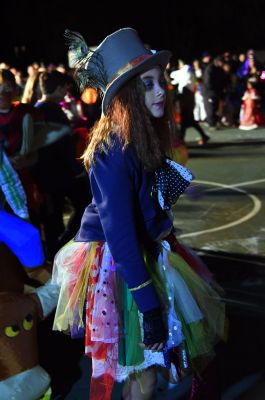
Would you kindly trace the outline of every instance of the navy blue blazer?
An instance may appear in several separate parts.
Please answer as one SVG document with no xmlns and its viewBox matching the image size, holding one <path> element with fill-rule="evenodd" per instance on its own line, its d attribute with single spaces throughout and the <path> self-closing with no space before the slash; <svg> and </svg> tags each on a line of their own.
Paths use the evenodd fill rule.
<svg viewBox="0 0 265 400">
<path fill-rule="evenodd" d="M 108 151 L 96 154 L 95 161 L 90 170 L 89 175 L 93 197 L 92 203 L 86 208 L 82 220 L 80 229 L 76 236 L 75 241 L 107 241 L 118 272 L 130 288 L 137 287 L 151 278 L 147 271 L 143 257 L 143 248 L 156 240 L 163 232 L 167 232 L 173 227 L 172 222 L 151 195 L 152 187 L 154 183 L 154 173 L 145 171 L 131 146 L 127 146 L 125 150 L 118 138 L 114 136 L 113 145 Z M 144 312 L 161 305 L 153 284 L 149 284 L 143 288 L 132 292 L 134 298 L 140 311 Z"/>
</svg>

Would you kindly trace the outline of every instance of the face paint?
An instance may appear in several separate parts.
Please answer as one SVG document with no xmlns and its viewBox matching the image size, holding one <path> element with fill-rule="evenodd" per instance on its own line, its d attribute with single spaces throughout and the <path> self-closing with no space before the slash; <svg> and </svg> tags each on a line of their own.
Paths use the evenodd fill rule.
<svg viewBox="0 0 265 400">
<path fill-rule="evenodd" d="M 145 89 L 145 104 L 147 108 L 153 117 L 157 118 L 161 118 L 164 114 L 165 103 L 166 95 L 166 82 L 163 74 L 159 67 L 155 67 L 147 71 L 140 75 L 142 81 Z"/>
</svg>

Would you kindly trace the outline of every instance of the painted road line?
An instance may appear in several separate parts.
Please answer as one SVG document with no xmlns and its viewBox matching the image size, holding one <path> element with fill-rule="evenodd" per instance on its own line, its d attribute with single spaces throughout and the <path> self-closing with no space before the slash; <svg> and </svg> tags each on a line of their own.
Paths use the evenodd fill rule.
<svg viewBox="0 0 265 400">
<path fill-rule="evenodd" d="M 214 186 L 218 186 L 221 188 L 229 189 L 234 191 L 239 192 L 245 195 L 252 201 L 253 205 L 253 207 L 251 211 L 244 216 L 232 222 L 212 228 L 180 235 L 179 238 L 183 238 L 197 236 L 208 233 L 215 232 L 230 228 L 245 222 L 257 215 L 261 208 L 262 204 L 262 203 L 257 196 L 253 195 L 242 189 L 240 189 L 236 187 L 232 187 L 231 185 L 227 185 L 216 182 L 210 181 L 197 180 L 196 182 L 198 183 L 210 185 Z"/>
<path fill-rule="evenodd" d="M 265 178 L 262 179 L 249 181 L 245 181 L 243 182 L 237 183 L 230 185 L 225 185 L 220 188 L 221 187 L 216 188 L 206 189 L 205 191 L 209 192 L 216 191 L 217 191 L 224 187 L 226 188 L 230 188 L 246 186 L 252 185 L 257 183 L 261 183 L 265 182 Z M 193 182 L 198 183 L 206 182 L 209 184 L 211 184 L 207 181 L 194 180 Z M 221 185 L 220 183 L 219 185 Z"/>
</svg>

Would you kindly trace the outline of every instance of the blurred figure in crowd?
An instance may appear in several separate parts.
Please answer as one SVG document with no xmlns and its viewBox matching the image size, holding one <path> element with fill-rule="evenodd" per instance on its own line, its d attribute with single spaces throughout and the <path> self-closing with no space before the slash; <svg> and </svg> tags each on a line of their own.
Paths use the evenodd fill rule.
<svg viewBox="0 0 265 400">
<path fill-rule="evenodd" d="M 201 64 L 202 74 L 206 68 L 212 61 L 212 56 L 210 52 L 208 51 L 204 51 L 202 54 L 201 61 L 200 66 Z"/>
<path fill-rule="evenodd" d="M 225 73 L 223 69 L 223 62 L 222 58 L 218 55 L 205 69 L 203 75 L 203 82 L 202 93 L 204 101 L 205 109 L 207 117 L 207 121 L 210 129 L 214 129 L 218 128 L 218 124 L 219 120 L 218 112 L 221 100 L 223 102 L 225 84 L 226 82 L 226 77 Z"/>
<path fill-rule="evenodd" d="M 41 218 L 45 234 L 48 258 L 52 259 L 59 248 L 61 246 L 74 236 L 79 227 L 82 215 L 85 208 L 90 199 L 90 190 L 89 185 L 84 168 L 80 162 L 76 160 L 75 152 L 74 135 L 73 130 L 72 133 L 64 136 L 55 142 L 39 150 L 38 160 L 33 169 L 35 179 L 40 189 L 44 196 L 44 200 L 41 209 Z M 47 122 L 53 122 L 69 126 L 69 121 L 60 104 L 67 92 L 68 84 L 68 79 L 66 75 L 56 71 L 44 72 L 40 75 L 40 88 L 42 95 L 41 99 L 36 103 L 35 107 L 43 113 L 44 117 Z M 66 225 L 64 223 L 64 218 L 65 202 L 67 198 L 70 202 L 70 217 Z"/>
<path fill-rule="evenodd" d="M 39 77 L 41 73 L 40 71 L 34 71 L 34 73 L 33 74 L 28 76 L 21 99 L 21 102 L 24 103 L 34 106 L 36 103 L 41 97 L 41 93 L 39 85 Z"/>
<path fill-rule="evenodd" d="M 34 150 L 25 155 L 20 153 L 23 140 L 23 128 L 26 115 L 30 115 L 33 121 L 42 121 L 42 116 L 40 112 L 29 105 L 17 102 L 13 102 L 16 92 L 16 85 L 15 78 L 11 71 L 5 69 L 0 71 L 0 142 L 2 142 L 3 149 L 17 172 L 21 181 L 27 197 L 27 202 L 31 218 L 33 218 L 33 214 L 37 213 L 40 205 L 41 196 L 33 179 L 30 170 L 31 166 L 36 162 L 37 154 Z"/>
<path fill-rule="evenodd" d="M 239 129 L 246 130 L 251 130 L 256 128 L 262 124 L 262 117 L 260 107 L 260 96 L 256 88 L 257 82 L 256 78 L 253 77 L 248 79 L 247 84 L 247 88 L 242 99 L 242 103 L 240 113 L 240 122 Z"/>
<path fill-rule="evenodd" d="M 190 65 L 185 65 L 177 71 L 173 71 L 170 76 L 173 80 L 172 83 L 178 86 L 178 90 L 177 101 L 178 101 L 180 110 L 180 138 L 184 143 L 186 130 L 189 127 L 193 127 L 199 133 L 200 137 L 197 144 L 203 145 L 207 143 L 209 139 L 209 137 L 204 131 L 197 121 L 195 120 L 194 115 L 195 101 L 193 89 L 194 85 L 193 83 L 194 81 Z"/>
</svg>

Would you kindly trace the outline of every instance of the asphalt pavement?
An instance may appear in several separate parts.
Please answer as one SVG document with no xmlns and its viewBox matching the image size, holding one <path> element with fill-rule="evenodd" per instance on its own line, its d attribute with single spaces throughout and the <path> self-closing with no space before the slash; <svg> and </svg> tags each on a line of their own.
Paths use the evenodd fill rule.
<svg viewBox="0 0 265 400">
<path fill-rule="evenodd" d="M 189 152 L 188 166 L 195 176 L 195 180 L 184 196 L 180 198 L 174 209 L 174 223 L 179 239 L 197 251 L 225 290 L 224 300 L 226 304 L 230 326 L 228 340 L 217 352 L 220 380 L 222 388 L 222 400 L 265 400 L 264 340 L 265 328 L 265 162 L 265 128 L 260 128 L 250 131 L 242 131 L 236 128 L 225 128 L 210 132 L 205 126 L 205 130 L 210 137 L 209 142 L 203 146 L 198 145 L 199 134 L 193 129 L 189 129 L 185 137 Z M 175 393 L 165 398 L 186 399 L 185 395 L 177 397 L 177 388 Z"/>
<path fill-rule="evenodd" d="M 265 353 L 264 347 L 265 327 L 265 159 L 265 129 L 261 128 L 250 131 L 241 131 L 236 128 L 225 128 L 210 132 L 205 128 L 210 137 L 209 143 L 203 146 L 198 145 L 199 136 L 195 130 L 189 128 L 185 138 L 189 153 L 187 167 L 191 169 L 196 178 L 185 194 L 179 200 L 174 209 L 174 224 L 179 239 L 189 246 L 196 250 L 225 290 L 224 300 L 226 304 L 230 327 L 228 341 L 217 349 L 218 368 L 223 400 L 265 400 L 265 369 L 264 365 Z M 80 356 L 78 365 L 79 371 L 75 379 L 71 378 L 71 390 L 63 396 L 58 395 L 55 399 L 78 400 L 88 399 L 90 362 L 86 357 Z M 187 400 L 190 388 L 191 378 L 187 377 L 178 385 L 167 385 L 160 376 L 156 400 Z M 120 399 L 122 385 L 116 385 L 112 400 Z M 82 353 L 77 344 L 79 354 Z"/>
<path fill-rule="evenodd" d="M 200 249 L 256 256 L 265 256 L 265 136 L 265 129 L 258 129 L 251 131 L 241 131 L 237 129 L 226 129 L 210 132 L 211 137 L 206 146 L 197 146 L 197 134 L 192 128 L 187 132 L 186 139 L 189 151 L 189 159 L 187 165 L 196 177 L 194 181 L 177 203 L 174 209 L 175 219 L 174 223 L 181 239 L 189 246 Z"/>
<path fill-rule="evenodd" d="M 210 130 L 206 125 L 202 123 L 201 126 L 210 137 L 210 141 L 205 145 L 200 147 L 207 147 L 205 148 L 213 147 L 217 145 L 236 145 L 234 144 L 246 145 L 252 143 L 265 143 L 265 128 L 259 128 L 252 130 L 241 130 L 235 127 L 222 127 L 219 129 L 214 130 Z M 190 148 L 197 147 L 197 141 L 200 137 L 194 128 L 189 128 L 185 137 L 185 141 Z"/>
</svg>

